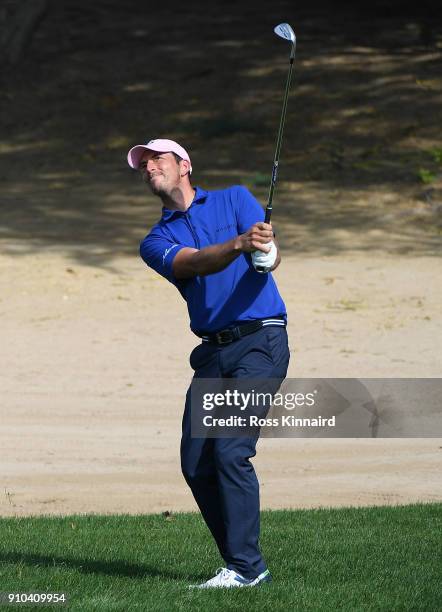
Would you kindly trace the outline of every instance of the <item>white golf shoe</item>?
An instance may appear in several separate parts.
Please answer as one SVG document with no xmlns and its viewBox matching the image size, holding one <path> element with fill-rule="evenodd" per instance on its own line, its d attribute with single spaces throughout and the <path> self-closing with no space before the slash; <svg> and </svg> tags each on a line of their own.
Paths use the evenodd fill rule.
<svg viewBox="0 0 442 612">
<path fill-rule="evenodd" d="M 271 575 L 268 569 L 266 570 L 254 579 L 246 579 L 233 570 L 225 568 L 219 568 L 215 576 L 204 583 L 197 585 L 190 585 L 189 588 L 198 588 L 202 589 L 209 588 L 224 588 L 247 587 L 256 586 L 263 583 L 271 581 Z"/>
</svg>

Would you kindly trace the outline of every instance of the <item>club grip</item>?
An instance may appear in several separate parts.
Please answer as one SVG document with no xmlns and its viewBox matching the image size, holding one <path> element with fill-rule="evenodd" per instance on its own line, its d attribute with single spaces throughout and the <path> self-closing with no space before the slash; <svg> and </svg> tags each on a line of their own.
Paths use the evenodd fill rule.
<svg viewBox="0 0 442 612">
<path fill-rule="evenodd" d="M 272 212 L 272 207 L 269 208 L 268 205 L 265 211 L 265 218 L 264 222 L 266 223 L 270 223 L 271 216 Z"/>
</svg>

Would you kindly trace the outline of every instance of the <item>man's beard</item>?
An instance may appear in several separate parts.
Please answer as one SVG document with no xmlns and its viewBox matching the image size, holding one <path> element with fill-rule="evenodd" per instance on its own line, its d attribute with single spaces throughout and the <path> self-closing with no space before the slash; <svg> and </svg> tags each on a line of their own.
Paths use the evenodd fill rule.
<svg viewBox="0 0 442 612">
<path fill-rule="evenodd" d="M 152 182 L 149 178 L 148 174 L 144 172 L 143 177 L 143 182 L 144 182 L 150 187 L 151 191 L 154 195 L 158 196 L 161 198 L 166 196 L 169 194 L 165 191 L 164 187 L 159 184 L 156 184 L 156 181 Z"/>
</svg>

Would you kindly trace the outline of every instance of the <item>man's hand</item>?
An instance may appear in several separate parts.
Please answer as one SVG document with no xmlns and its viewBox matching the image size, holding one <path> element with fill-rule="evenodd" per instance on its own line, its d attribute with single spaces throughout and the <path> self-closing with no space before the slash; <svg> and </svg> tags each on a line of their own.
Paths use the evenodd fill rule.
<svg viewBox="0 0 442 612">
<path fill-rule="evenodd" d="M 270 247 L 269 243 L 273 240 L 273 232 L 271 224 L 269 224 L 262 222 L 257 222 L 244 233 L 238 236 L 237 241 L 238 248 L 243 252 L 251 253 L 258 250 L 267 253 L 270 251 Z"/>
</svg>

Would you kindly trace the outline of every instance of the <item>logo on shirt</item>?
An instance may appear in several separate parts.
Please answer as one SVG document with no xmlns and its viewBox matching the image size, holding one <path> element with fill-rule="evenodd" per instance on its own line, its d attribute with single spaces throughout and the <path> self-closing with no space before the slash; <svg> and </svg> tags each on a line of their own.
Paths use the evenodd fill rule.
<svg viewBox="0 0 442 612">
<path fill-rule="evenodd" d="M 162 257 L 162 261 L 163 267 L 165 264 L 165 259 L 170 252 L 176 247 L 179 245 L 177 244 L 175 244 L 165 250 L 163 255 Z"/>
<path fill-rule="evenodd" d="M 214 231 L 217 233 L 228 230 L 236 226 L 234 225 L 236 224 L 228 224 L 230 225 L 226 225 L 218 228 Z"/>
</svg>

